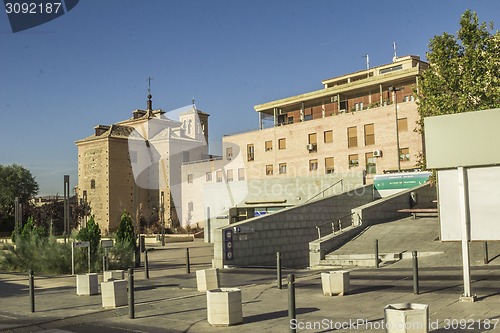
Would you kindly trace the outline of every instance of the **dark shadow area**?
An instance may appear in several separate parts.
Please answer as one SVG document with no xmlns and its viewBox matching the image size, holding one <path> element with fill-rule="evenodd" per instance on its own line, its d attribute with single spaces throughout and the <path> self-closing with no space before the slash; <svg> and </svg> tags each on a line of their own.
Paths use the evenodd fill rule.
<svg viewBox="0 0 500 333">
<path fill-rule="evenodd" d="M 134 290 L 136 291 L 140 291 L 153 290 L 162 287 L 179 287 L 179 284 L 165 284 L 163 285 L 159 285 L 141 286 L 134 286 Z"/>
<path fill-rule="evenodd" d="M 22 285 L 8 282 L 0 280 L 0 295 L 1 297 L 5 297 L 17 295 L 24 293 L 28 294 L 28 280 L 26 277 L 26 285 Z"/>
<path fill-rule="evenodd" d="M 393 285 L 379 285 L 377 286 L 368 286 L 354 289 L 350 289 L 347 293 L 347 295 L 353 295 L 370 292 L 382 290 L 387 289 L 395 288 L 395 286 Z"/>
<path fill-rule="evenodd" d="M 159 313 L 153 315 L 139 316 L 141 315 L 135 317 L 137 318 L 149 318 L 167 315 L 178 314 L 182 313 L 186 313 L 195 311 L 206 310 L 206 307 L 202 307 L 204 308 L 197 308 L 185 310 L 169 312 Z"/>
<path fill-rule="evenodd" d="M 281 311 L 276 311 L 272 312 L 249 316 L 245 316 L 243 319 L 243 323 L 245 324 L 255 322 L 263 321 L 280 318 L 287 317 L 288 317 L 288 310 L 279 310 Z M 297 308 L 296 310 L 296 314 L 299 315 L 305 314 L 318 311 L 320 310 L 317 308 Z"/>
<path fill-rule="evenodd" d="M 91 307 L 99 307 L 100 310 L 102 305 L 100 298 L 98 303 L 90 304 L 71 306 L 57 307 L 45 309 L 42 310 L 36 309 L 36 312 L 39 313 L 50 312 L 55 310 L 70 309 L 77 309 L 82 308 L 80 309 Z"/>
</svg>

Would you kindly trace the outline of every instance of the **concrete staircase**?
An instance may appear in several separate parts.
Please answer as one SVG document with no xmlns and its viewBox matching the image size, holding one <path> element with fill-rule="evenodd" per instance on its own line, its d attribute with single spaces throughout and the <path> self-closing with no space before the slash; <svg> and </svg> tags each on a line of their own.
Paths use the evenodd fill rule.
<svg viewBox="0 0 500 333">
<path fill-rule="evenodd" d="M 449 263 L 453 261 L 459 263 L 455 256 L 460 257 L 459 247 L 455 249 L 456 245 L 449 242 L 439 242 L 439 223 L 437 218 L 420 218 L 414 219 L 410 217 L 386 223 L 369 226 L 338 249 L 325 255 L 318 265 L 314 265 L 311 269 L 324 269 L 344 267 L 375 267 L 375 243 L 377 239 L 379 246 L 379 267 L 391 265 L 398 266 L 406 266 L 411 265 L 412 251 L 418 251 L 418 259 L 430 264 L 436 263 L 441 265 L 445 262 Z"/>
</svg>

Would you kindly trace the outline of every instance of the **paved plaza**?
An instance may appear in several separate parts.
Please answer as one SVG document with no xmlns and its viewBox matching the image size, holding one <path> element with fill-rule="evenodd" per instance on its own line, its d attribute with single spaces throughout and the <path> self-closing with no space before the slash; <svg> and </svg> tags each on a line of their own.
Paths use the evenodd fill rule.
<svg viewBox="0 0 500 333">
<path fill-rule="evenodd" d="M 27 274 L 0 274 L 0 331 L 5 332 L 237 332 L 289 332 L 287 274 L 293 273 L 296 277 L 296 304 L 297 320 L 294 324 L 298 332 L 383 332 L 384 308 L 387 304 L 402 303 L 421 303 L 429 305 L 430 332 L 500 332 L 500 279 L 499 259 L 494 257 L 488 265 L 474 263 L 472 271 L 472 291 L 479 297 L 476 303 L 458 302 L 463 289 L 462 280 L 462 270 L 459 265 L 439 266 L 432 265 L 431 256 L 425 257 L 420 266 L 420 295 L 413 294 L 411 259 L 405 259 L 395 264 L 374 268 L 355 268 L 350 273 L 351 288 L 347 295 L 330 297 L 322 295 L 320 271 L 283 269 L 283 289 L 276 288 L 276 271 L 272 268 L 229 268 L 220 271 L 221 287 L 240 287 L 242 292 L 243 323 L 237 326 L 225 327 L 212 327 L 207 320 L 206 293 L 196 291 L 196 270 L 210 268 L 213 255 L 213 246 L 196 239 L 196 242 L 168 244 L 164 247 L 156 246 L 149 251 L 150 279 L 145 279 L 143 268 L 137 268 L 135 272 L 135 319 L 129 319 L 128 306 L 112 309 L 102 309 L 101 295 L 89 296 L 76 296 L 75 276 L 37 276 L 35 282 L 35 312 L 31 314 Z M 186 273 L 185 254 L 186 247 L 190 247 L 191 273 Z M 442 255 L 449 257 L 460 247 L 448 245 Z M 434 255 L 435 262 L 441 264 L 440 255 Z M 425 218 L 415 222 L 430 223 Z"/>
</svg>

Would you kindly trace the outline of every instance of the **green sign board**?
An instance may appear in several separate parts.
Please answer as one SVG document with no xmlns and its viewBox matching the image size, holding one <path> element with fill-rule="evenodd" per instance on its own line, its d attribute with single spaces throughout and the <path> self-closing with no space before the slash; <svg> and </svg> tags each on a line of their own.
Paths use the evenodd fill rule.
<svg viewBox="0 0 500 333">
<path fill-rule="evenodd" d="M 375 190 L 381 191 L 386 190 L 399 190 L 411 188 L 418 186 L 427 182 L 431 174 L 430 172 L 411 172 L 409 173 L 400 173 L 394 174 L 378 175 L 374 176 L 374 186 Z"/>
</svg>

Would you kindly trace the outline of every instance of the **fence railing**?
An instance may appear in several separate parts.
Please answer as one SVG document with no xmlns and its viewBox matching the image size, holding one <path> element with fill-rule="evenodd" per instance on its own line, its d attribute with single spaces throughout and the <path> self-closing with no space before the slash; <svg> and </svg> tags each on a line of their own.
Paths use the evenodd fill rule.
<svg viewBox="0 0 500 333">
<path fill-rule="evenodd" d="M 341 191 L 343 191 L 343 179 L 340 179 L 340 180 L 336 182 L 320 192 L 315 195 L 307 200 L 305 203 L 306 203 L 321 195 L 324 197 L 325 192 L 332 188 L 336 185 L 340 183 L 341 185 Z"/>
<path fill-rule="evenodd" d="M 342 233 L 345 228 L 349 227 L 354 225 L 354 215 L 358 215 L 359 225 L 361 225 L 361 219 L 357 213 L 352 213 L 347 215 L 346 215 L 339 218 L 323 224 L 316 226 L 318 234 L 318 239 L 328 235 L 333 234 Z"/>
</svg>

